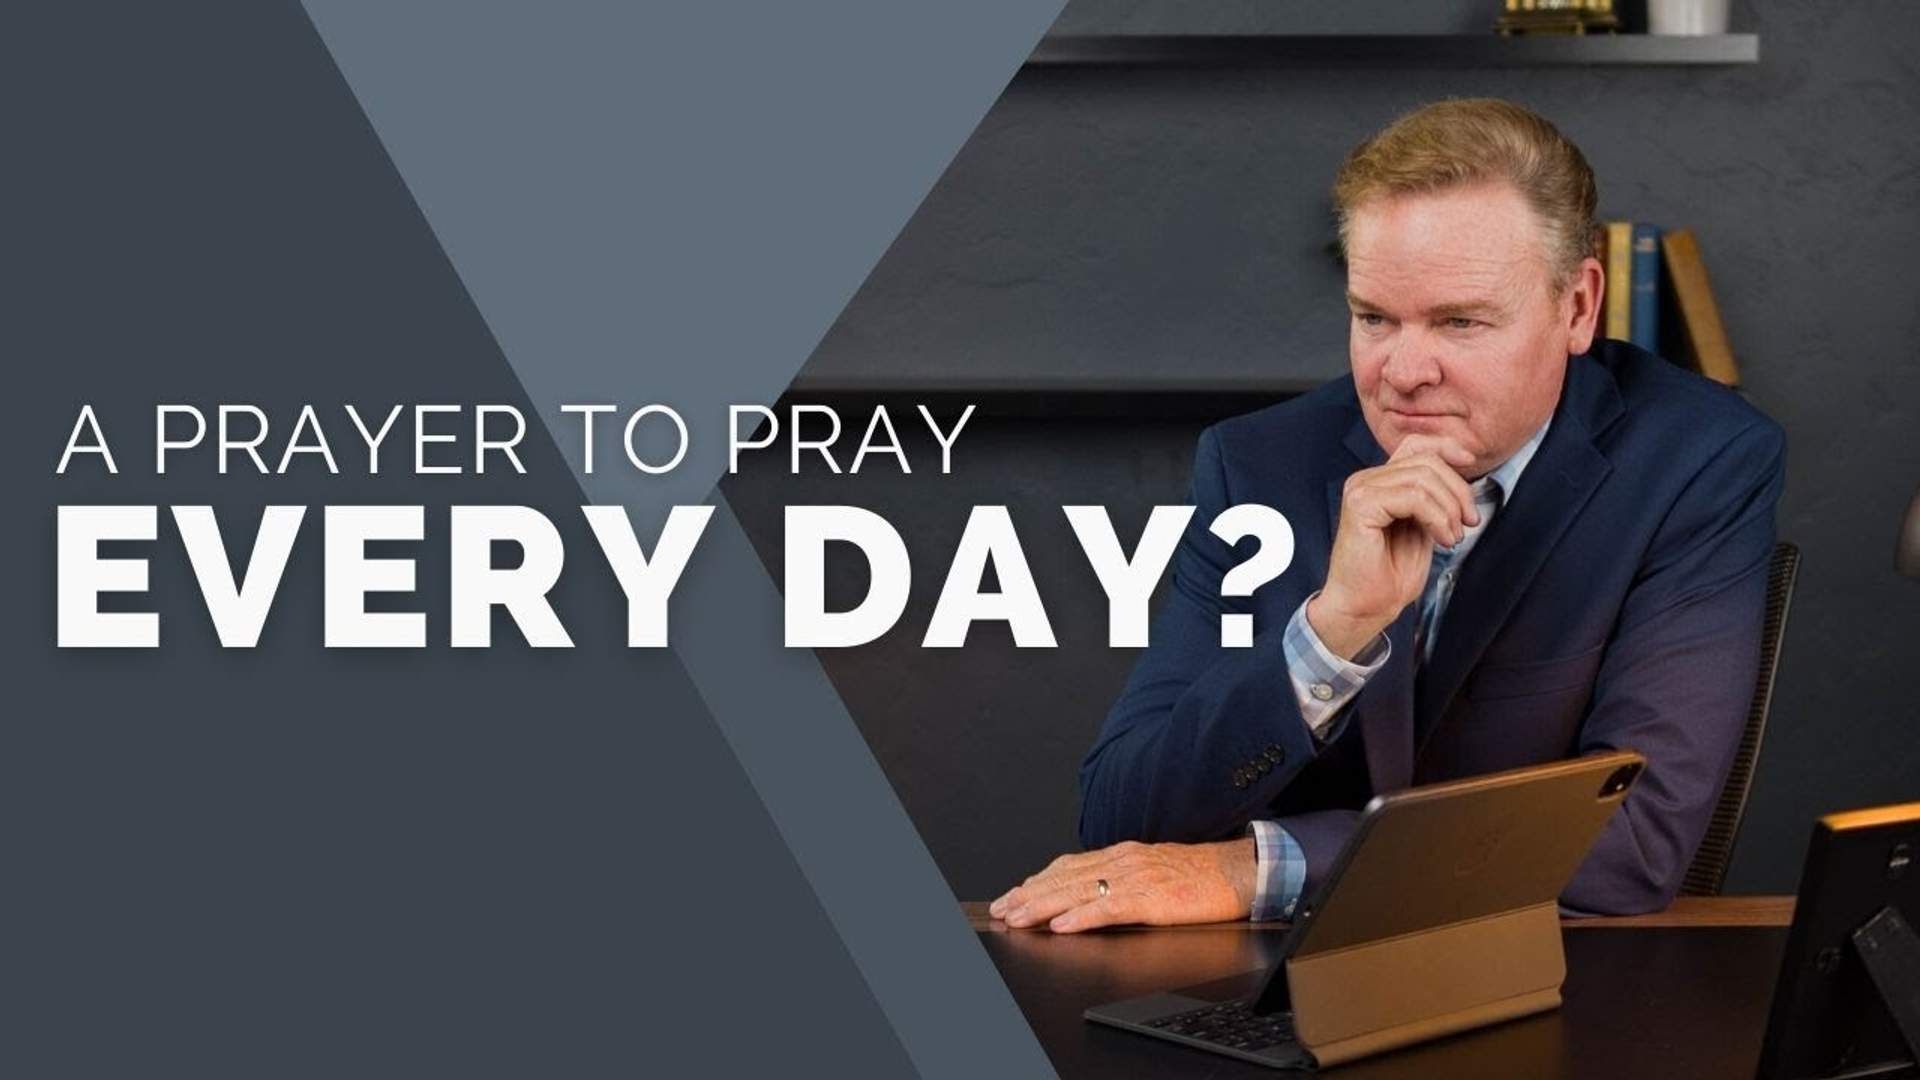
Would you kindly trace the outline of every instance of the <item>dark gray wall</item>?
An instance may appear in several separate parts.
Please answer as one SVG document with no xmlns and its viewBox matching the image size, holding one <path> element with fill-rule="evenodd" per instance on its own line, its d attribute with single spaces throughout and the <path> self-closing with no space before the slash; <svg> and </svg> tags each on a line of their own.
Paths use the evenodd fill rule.
<svg viewBox="0 0 1920 1080">
<path fill-rule="evenodd" d="M 1920 288 L 1911 265 L 1920 237 L 1920 6 L 1897 2 L 1814 5 L 1770 1 L 1736 5 L 1734 29 L 1762 35 L 1762 63 L 1726 69 L 1568 68 L 1496 71 L 1351 69 L 1192 71 L 1030 69 L 1016 79 L 816 353 L 808 374 L 825 381 L 881 377 L 904 386 L 1026 379 L 1269 382 L 1336 375 L 1345 367 L 1340 274 L 1329 258 L 1326 185 L 1346 148 L 1401 110 L 1442 95 L 1494 94 L 1522 101 L 1554 119 L 1582 146 L 1599 172 L 1605 213 L 1697 230 L 1753 400 L 1790 434 L 1789 480 L 1779 528 L 1805 555 L 1770 732 L 1729 888 L 1791 890 L 1811 818 L 1823 810 L 1920 796 L 1914 700 L 1920 696 L 1920 584 L 1893 575 L 1891 550 L 1900 513 L 1920 480 Z M 958 894 L 985 897 L 1074 841 L 1074 770 L 1132 656 L 1104 646 L 1104 601 L 1057 508 L 1066 502 L 1106 503 L 1125 529 L 1137 529 L 1154 501 L 1181 501 L 1192 440 L 1210 411 L 1252 405 L 1139 393 L 1094 401 L 1104 418 L 1045 416 L 1047 407 L 1085 399 L 985 398 L 952 477 L 785 475 L 767 463 L 730 482 L 729 493 L 776 570 L 780 504 L 833 501 L 870 505 L 900 526 L 916 556 L 914 601 L 900 628 L 872 646 L 825 655 L 827 666 Z M 962 652 L 923 651 L 917 644 L 969 504 L 1012 505 L 1062 643 L 1058 650 L 1014 650 L 1003 629 L 983 628 Z M 1421 5 L 1404 25 L 1389 5 L 1288 3 L 1187 8 L 1224 29 L 1445 30 L 1481 27 L 1492 2 Z M 1072 5 L 1057 30 L 1151 25 L 1152 5 Z"/>
</svg>

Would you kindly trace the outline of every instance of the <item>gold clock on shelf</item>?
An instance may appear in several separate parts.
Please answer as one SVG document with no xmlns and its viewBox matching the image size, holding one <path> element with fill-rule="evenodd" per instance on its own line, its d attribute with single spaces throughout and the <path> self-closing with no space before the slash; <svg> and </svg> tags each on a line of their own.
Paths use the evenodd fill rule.
<svg viewBox="0 0 1920 1080">
<path fill-rule="evenodd" d="M 1613 0 L 1505 0 L 1504 9 L 1496 22 L 1495 30 L 1502 35 L 1529 33 L 1572 34 L 1613 33 L 1619 30 L 1619 21 L 1614 11 Z"/>
</svg>

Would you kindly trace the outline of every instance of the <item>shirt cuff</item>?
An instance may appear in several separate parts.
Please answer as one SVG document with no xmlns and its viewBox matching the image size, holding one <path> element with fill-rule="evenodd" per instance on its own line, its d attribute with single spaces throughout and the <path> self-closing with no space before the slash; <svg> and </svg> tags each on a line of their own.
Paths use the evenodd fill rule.
<svg viewBox="0 0 1920 1080">
<path fill-rule="evenodd" d="M 1350 661 L 1339 657 L 1326 647 L 1307 619 L 1307 607 L 1319 593 L 1315 592 L 1301 604 L 1287 624 L 1283 637 L 1283 650 L 1301 714 L 1316 740 L 1323 740 L 1335 716 L 1385 664 L 1391 653 L 1391 644 L 1384 634 L 1379 634 Z"/>
<path fill-rule="evenodd" d="M 1256 843 L 1255 887 L 1250 916 L 1253 921 L 1292 919 L 1305 883 L 1306 863 L 1304 851 L 1295 839 L 1276 821 L 1256 820 L 1248 825 Z"/>
</svg>

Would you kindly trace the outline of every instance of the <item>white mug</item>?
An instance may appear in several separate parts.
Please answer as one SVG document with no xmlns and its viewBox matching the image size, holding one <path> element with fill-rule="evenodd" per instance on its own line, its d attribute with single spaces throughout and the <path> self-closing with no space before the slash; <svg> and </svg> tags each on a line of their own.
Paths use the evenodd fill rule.
<svg viewBox="0 0 1920 1080">
<path fill-rule="evenodd" d="M 1729 0 L 1647 0 L 1649 32 L 1658 35 L 1711 35 L 1726 34 L 1729 23 Z"/>
</svg>

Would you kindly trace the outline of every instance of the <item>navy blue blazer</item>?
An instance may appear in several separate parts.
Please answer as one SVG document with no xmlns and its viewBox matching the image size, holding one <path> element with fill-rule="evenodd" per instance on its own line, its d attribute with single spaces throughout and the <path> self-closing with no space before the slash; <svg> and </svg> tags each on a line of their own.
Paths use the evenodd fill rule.
<svg viewBox="0 0 1920 1080">
<path fill-rule="evenodd" d="M 1363 420 L 1350 376 L 1280 405 L 1216 424 L 1200 437 L 1191 489 L 1197 511 L 1176 555 L 1174 581 L 1144 650 L 1081 769 L 1081 842 L 1092 848 L 1125 840 L 1201 842 L 1237 836 L 1253 818 L 1278 819 L 1305 849 L 1310 896 L 1373 793 L 1608 749 L 1634 748 L 1649 766 L 1561 898 L 1568 906 L 1601 914 L 1658 910 L 1676 894 L 1729 770 L 1755 686 L 1776 503 L 1783 484 L 1783 431 L 1731 391 L 1622 342 L 1606 340 L 1573 359 L 1552 424 L 1537 454 L 1461 570 L 1429 662 L 1414 669 L 1413 603 L 1389 631 L 1393 656 L 1357 695 L 1340 736 L 1322 748 L 1301 719 L 1280 642 L 1288 619 L 1325 578 L 1344 480 L 1386 458 Z M 1258 545 L 1228 546 L 1207 530 L 1222 508 L 1246 502 L 1268 504 L 1288 516 L 1297 541 L 1292 567 L 1248 598 L 1221 599 L 1220 579 Z M 1220 648 L 1221 613 L 1252 612 L 1254 647 Z"/>
</svg>

